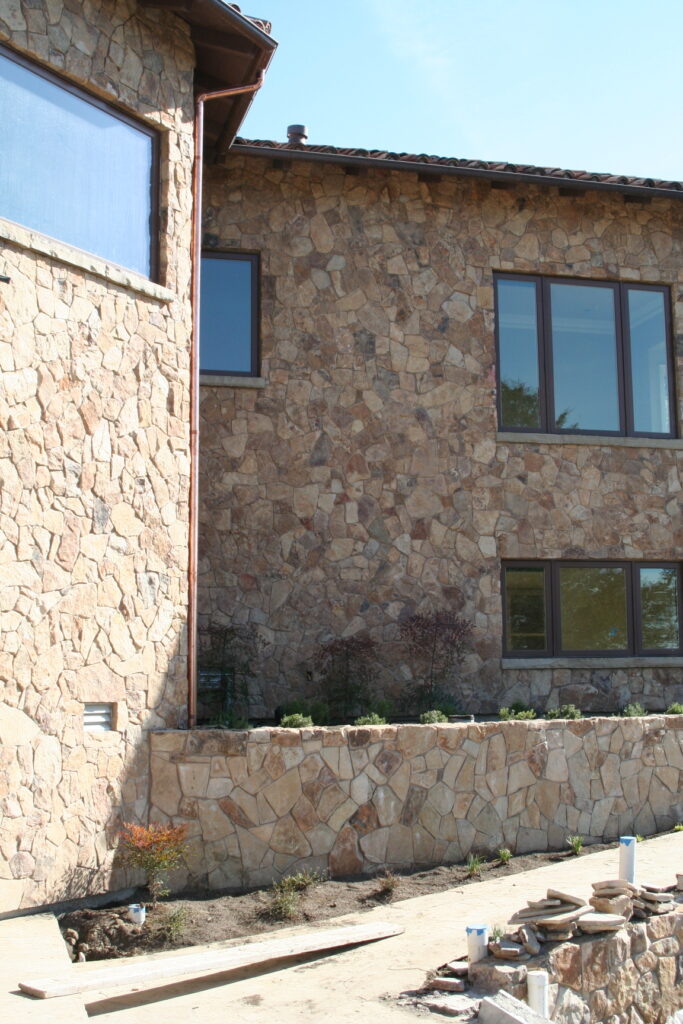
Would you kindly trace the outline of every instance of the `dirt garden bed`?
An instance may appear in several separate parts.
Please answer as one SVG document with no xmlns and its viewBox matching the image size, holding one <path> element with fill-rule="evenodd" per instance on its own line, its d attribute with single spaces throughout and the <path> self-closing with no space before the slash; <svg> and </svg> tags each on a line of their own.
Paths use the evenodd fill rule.
<svg viewBox="0 0 683 1024">
<path fill-rule="evenodd" d="M 146 924 L 137 927 L 128 921 L 127 905 L 118 904 L 96 909 L 82 909 L 61 916 L 60 927 L 74 960 L 81 952 L 87 961 L 115 958 L 247 936 L 299 923 L 310 923 L 370 909 L 387 903 L 448 890 L 455 890 L 487 879 L 515 874 L 558 861 L 572 861 L 576 855 L 570 849 L 560 852 L 533 853 L 513 857 L 506 865 L 495 859 L 483 862 L 474 875 L 466 864 L 444 865 L 428 869 L 344 880 L 319 879 L 309 882 L 310 876 L 299 876 L 302 887 L 291 900 L 277 895 L 282 889 L 260 889 L 243 893 L 187 892 L 163 900 L 155 910 L 148 909 Z M 619 845 L 615 843 L 594 844 L 577 854 L 582 857 Z M 142 889 L 136 898 L 143 901 L 146 893 Z"/>
</svg>

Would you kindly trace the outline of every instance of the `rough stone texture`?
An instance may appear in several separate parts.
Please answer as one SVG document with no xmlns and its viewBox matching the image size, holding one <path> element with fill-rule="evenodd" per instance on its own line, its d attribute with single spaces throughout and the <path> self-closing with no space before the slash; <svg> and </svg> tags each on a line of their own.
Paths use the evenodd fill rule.
<svg viewBox="0 0 683 1024">
<path fill-rule="evenodd" d="M 613 935 L 578 939 L 555 948 L 548 957 L 552 996 L 551 1015 L 556 1024 L 608 1024 L 664 1024 L 680 1007 L 683 1000 L 683 985 L 679 965 L 683 949 L 683 906 L 673 912 L 659 917 L 655 921 L 628 925 Z"/>
<path fill-rule="evenodd" d="M 497 722 L 475 725 L 393 726 L 331 729 L 168 732 L 152 733 L 152 819 L 186 823 L 193 841 L 189 869 L 175 881 L 217 887 L 258 885 L 306 867 L 343 875 L 463 860 L 472 851 L 493 852 L 504 845 L 516 851 L 566 848 L 566 836 L 578 833 L 595 840 L 667 829 L 683 818 L 683 720 L 673 716 L 635 719 L 596 719 L 573 722 Z M 563 775 L 551 807 L 546 801 L 547 780 L 537 766 L 539 748 L 555 753 L 556 774 Z M 499 752 L 495 797 L 491 793 L 487 757 L 492 748 Z M 601 771 L 613 748 L 618 748 L 608 789 Z M 440 763 L 431 773 L 424 772 L 425 763 Z"/>
<path fill-rule="evenodd" d="M 466 663 L 460 702 L 465 710 L 489 712 L 518 698 L 545 708 L 572 702 L 598 712 L 611 711 L 633 698 L 658 711 L 683 698 L 683 668 L 677 667 L 501 668 L 500 558 L 677 559 L 683 546 L 680 449 L 624 446 L 496 440 L 493 270 L 671 284 L 675 334 L 683 331 L 682 205 L 662 198 L 643 204 L 603 193 L 562 196 L 554 189 L 523 185 L 505 190 L 471 180 L 420 181 L 415 173 L 368 170 L 352 174 L 339 167 L 293 161 L 283 168 L 263 159 L 232 154 L 224 167 L 211 168 L 207 189 L 205 245 L 260 251 L 262 260 L 262 371 L 264 390 L 203 387 L 202 409 L 200 610 L 203 622 L 252 622 L 266 641 L 261 671 L 269 713 L 288 692 L 304 690 L 312 653 L 319 639 L 368 628 L 381 647 L 385 686 L 400 692 L 409 673 L 398 639 L 398 619 L 415 608 L 444 605 L 457 593 L 476 628 L 476 649 Z M 679 346 L 678 395 L 683 393 Z"/>
<path fill-rule="evenodd" d="M 111 835 L 120 819 L 145 820 L 148 806 L 149 760 L 145 730 L 179 725 L 185 700 L 184 628 L 186 619 L 191 203 L 193 54 L 187 26 L 175 17 L 141 9 L 131 0 L 95 0 L 86 4 L 18 0 L 0 8 L 0 39 L 163 129 L 161 164 L 161 284 L 176 296 L 166 302 L 0 237 L 0 268 L 12 278 L 0 291 L 0 584 L 0 678 L 4 684 L 0 712 L 0 911 L 100 890 L 111 882 Z M 83 703 L 113 702 L 117 711 L 115 732 L 83 735 Z"/>
</svg>

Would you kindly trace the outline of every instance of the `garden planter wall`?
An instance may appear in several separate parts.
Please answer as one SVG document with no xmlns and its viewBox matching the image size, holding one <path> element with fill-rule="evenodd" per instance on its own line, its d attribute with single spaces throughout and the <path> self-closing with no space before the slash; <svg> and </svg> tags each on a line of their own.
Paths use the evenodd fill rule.
<svg viewBox="0 0 683 1024">
<path fill-rule="evenodd" d="M 683 818 L 683 716 L 654 716 L 642 718 L 365 727 L 293 730 L 264 728 L 247 731 L 165 731 L 151 734 L 151 819 L 188 823 L 191 840 L 186 876 L 175 881 L 217 887 L 260 885 L 301 867 L 329 870 L 333 877 L 462 860 L 473 850 L 493 853 L 504 844 L 515 852 L 566 848 L 566 836 L 578 833 L 591 840 L 664 830 Z"/>
</svg>

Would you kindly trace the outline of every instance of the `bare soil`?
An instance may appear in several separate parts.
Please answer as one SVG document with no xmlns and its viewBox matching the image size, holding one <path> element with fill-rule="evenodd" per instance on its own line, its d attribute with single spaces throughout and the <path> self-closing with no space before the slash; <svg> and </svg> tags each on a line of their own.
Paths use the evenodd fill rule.
<svg viewBox="0 0 683 1024">
<path fill-rule="evenodd" d="M 388 903 L 475 884 L 486 879 L 507 876 L 559 861 L 574 859 L 575 853 L 569 850 L 514 856 L 506 866 L 496 859 L 484 862 L 476 874 L 470 874 L 467 864 L 443 865 L 428 869 L 341 880 L 316 880 L 278 908 L 275 904 L 276 891 L 271 888 L 238 893 L 201 891 L 180 893 L 161 901 L 155 910 L 147 906 L 147 919 L 142 927 L 128 922 L 127 905 L 117 904 L 95 909 L 82 909 L 63 915 L 59 923 L 72 958 L 82 953 L 87 961 L 123 957 L 248 936 L 296 924 L 315 922 L 370 909 Z M 578 853 L 582 857 L 601 850 L 618 847 L 616 843 L 594 844 Z M 145 893 L 142 889 L 135 901 L 144 902 Z"/>
</svg>

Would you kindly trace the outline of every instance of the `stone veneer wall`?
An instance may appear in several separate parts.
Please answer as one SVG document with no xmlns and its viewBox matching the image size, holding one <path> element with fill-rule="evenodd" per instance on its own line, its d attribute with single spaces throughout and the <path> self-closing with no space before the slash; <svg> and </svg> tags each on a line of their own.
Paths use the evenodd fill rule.
<svg viewBox="0 0 683 1024">
<path fill-rule="evenodd" d="M 0 268 L 12 281 L 0 287 L 0 531 L 0 677 L 3 686 L 0 727 L 0 911 L 104 889 L 110 881 L 112 827 L 120 816 L 145 820 L 149 801 L 147 729 L 178 726 L 186 700 L 185 626 L 187 598 L 191 190 L 194 56 L 187 25 L 173 16 L 138 7 L 134 0 L 93 0 L 86 4 L 57 0 L 20 0 L 0 5 L 0 40 L 152 123 L 161 134 L 161 286 L 0 220 Z M 83 703 L 112 702 L 117 710 L 114 733 L 83 734 Z"/>
<path fill-rule="evenodd" d="M 380 869 L 462 861 L 472 851 L 494 852 L 504 844 L 515 852 L 566 848 L 566 836 L 577 833 L 595 840 L 636 832 L 647 835 L 683 819 L 683 718 L 658 716 L 649 718 L 491 723 L 472 725 L 354 727 L 294 730 L 263 728 L 240 732 L 213 730 L 150 733 L 152 785 L 150 819 L 188 824 L 190 841 L 188 868 L 175 882 L 222 887 L 259 885 L 303 868 L 329 871 L 333 876 L 375 872 Z"/>
<path fill-rule="evenodd" d="M 647 922 L 631 923 L 611 936 L 585 937 L 560 945 L 550 954 L 548 966 L 551 974 L 552 1019 L 558 1024 L 662 1024 L 683 1006 L 683 908 L 679 907 L 674 913 L 649 918 Z"/>
<path fill-rule="evenodd" d="M 260 676 L 265 689 L 264 711 L 271 713 L 288 693 L 305 690 L 315 644 L 322 638 L 367 628 L 380 645 L 384 685 L 399 693 L 409 671 L 397 640 L 400 615 L 461 596 L 464 612 L 476 625 L 476 644 L 460 691 L 463 710 L 487 713 L 517 698 L 544 707 L 572 701 L 594 712 L 613 711 L 632 697 L 659 711 L 683 696 L 682 663 L 621 664 L 616 660 L 574 668 L 557 663 L 527 667 L 501 663 L 501 558 L 678 559 L 683 545 L 681 506 L 682 444 L 626 446 L 607 439 L 602 443 L 496 437 L 493 270 L 670 284 L 676 335 L 683 334 L 682 203 L 656 198 L 645 204 L 601 191 L 561 196 L 556 189 L 523 184 L 503 191 L 486 182 L 451 178 L 421 182 L 413 172 L 345 169 L 338 166 L 240 156 L 237 151 L 208 173 L 204 245 L 261 252 L 262 269 L 262 389 L 205 386 L 202 399 L 200 621 L 253 623 L 266 642 Z M 678 396 L 683 396 L 682 349 L 677 350 Z"/>
</svg>

